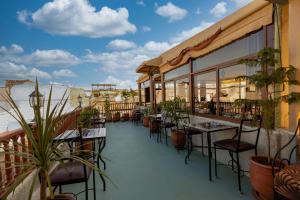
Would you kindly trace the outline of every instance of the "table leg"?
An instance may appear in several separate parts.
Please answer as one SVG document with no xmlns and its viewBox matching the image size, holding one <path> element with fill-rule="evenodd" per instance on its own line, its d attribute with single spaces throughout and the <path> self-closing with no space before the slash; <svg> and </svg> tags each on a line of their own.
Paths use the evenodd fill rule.
<svg viewBox="0 0 300 200">
<path fill-rule="evenodd" d="M 211 166 L 211 160 L 212 156 L 211 147 L 211 136 L 209 132 L 207 132 L 207 136 L 208 150 L 208 155 L 209 159 L 208 157 L 209 161 L 209 180 L 212 181 Z"/>
<path fill-rule="evenodd" d="M 99 143 L 99 149 L 98 153 L 97 162 L 99 162 L 99 158 L 100 159 L 104 166 L 104 171 L 106 168 L 106 164 L 101 155 L 102 152 L 105 147 L 106 143 L 106 139 L 104 138 L 99 141 L 100 145 Z"/>
<path fill-rule="evenodd" d="M 107 139 L 103 138 L 98 141 L 99 142 L 98 146 L 99 144 L 99 148 L 97 158 L 97 165 L 100 170 L 100 159 L 101 161 L 104 165 L 104 169 L 106 169 L 106 164 L 104 160 L 102 159 L 101 154 L 106 144 L 106 140 Z M 106 191 L 106 182 L 103 175 L 101 174 L 103 173 L 99 173 L 101 180 L 103 184 L 103 191 Z"/>
</svg>

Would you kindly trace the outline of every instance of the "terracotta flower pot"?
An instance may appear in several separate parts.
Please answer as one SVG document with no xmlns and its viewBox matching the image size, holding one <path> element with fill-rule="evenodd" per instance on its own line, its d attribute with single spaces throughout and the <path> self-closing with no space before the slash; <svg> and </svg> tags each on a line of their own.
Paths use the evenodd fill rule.
<svg viewBox="0 0 300 200">
<path fill-rule="evenodd" d="M 124 121 L 128 121 L 129 119 L 129 113 L 125 113 L 123 116 Z"/>
<path fill-rule="evenodd" d="M 174 129 L 173 131 L 172 129 L 171 135 L 171 139 L 173 144 L 176 149 L 184 149 L 186 142 L 186 138 L 184 134 L 184 133 Z"/>
<path fill-rule="evenodd" d="M 149 127 L 149 117 L 145 116 L 144 118 L 143 116 L 143 123 L 144 127 Z"/>
<path fill-rule="evenodd" d="M 116 113 L 114 114 L 113 115 L 113 120 L 114 122 L 119 121 L 120 121 L 120 113 Z"/>
<path fill-rule="evenodd" d="M 268 164 L 267 163 L 267 157 L 259 156 L 254 156 L 251 158 L 250 169 L 250 179 L 254 196 L 258 199 L 263 200 L 273 200 L 274 198 L 273 187 L 273 183 L 274 179 L 272 173 L 272 166 Z M 277 169 L 274 171 L 276 172 L 279 170 Z"/>
</svg>

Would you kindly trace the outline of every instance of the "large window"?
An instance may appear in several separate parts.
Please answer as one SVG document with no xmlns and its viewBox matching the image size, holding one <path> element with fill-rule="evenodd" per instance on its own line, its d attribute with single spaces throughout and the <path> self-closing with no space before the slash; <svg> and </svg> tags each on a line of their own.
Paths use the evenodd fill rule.
<svg viewBox="0 0 300 200">
<path fill-rule="evenodd" d="M 194 76 L 194 98 L 195 112 L 199 113 L 203 113 L 216 114 L 216 108 L 217 92 L 216 71 L 211 71 L 213 72 L 210 72 Z"/>
<path fill-rule="evenodd" d="M 187 78 L 182 78 L 184 79 L 180 79 L 175 81 L 176 85 L 176 97 L 181 98 L 179 99 L 183 99 L 187 102 L 189 102 L 189 79 Z"/>
<path fill-rule="evenodd" d="M 245 65 L 239 65 L 241 64 L 233 66 L 224 68 L 219 70 L 220 95 L 219 100 L 220 101 L 219 106 L 220 115 L 224 115 L 229 116 L 238 112 L 237 107 L 234 103 L 236 99 L 260 99 L 260 92 L 255 90 L 255 86 L 249 83 L 249 81 L 241 79 L 237 79 L 237 77 L 242 76 L 248 76 L 254 74 L 260 68 L 256 67 L 248 67 Z"/>
<path fill-rule="evenodd" d="M 180 76 L 188 74 L 190 71 L 190 69 L 189 64 L 186 64 L 180 67 L 170 71 L 164 74 L 164 78 L 165 80 L 169 80 Z"/>
<path fill-rule="evenodd" d="M 169 81 L 171 82 L 166 82 L 165 85 L 165 96 L 167 101 L 169 100 L 173 100 L 175 96 L 174 83 L 174 81 Z"/>
</svg>

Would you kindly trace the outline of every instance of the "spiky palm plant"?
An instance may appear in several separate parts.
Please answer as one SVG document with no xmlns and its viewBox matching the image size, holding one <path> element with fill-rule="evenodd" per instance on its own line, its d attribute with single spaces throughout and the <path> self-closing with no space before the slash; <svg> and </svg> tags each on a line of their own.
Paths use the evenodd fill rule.
<svg viewBox="0 0 300 200">
<path fill-rule="evenodd" d="M 264 127 L 267 133 L 268 161 L 269 165 L 271 162 L 271 150 L 270 139 L 272 132 L 275 127 L 275 116 L 274 109 L 279 103 L 283 101 L 289 103 L 289 104 L 300 101 L 300 93 L 291 93 L 287 95 L 280 95 L 285 89 L 285 85 L 299 85 L 300 83 L 296 79 L 296 68 L 293 66 L 283 67 L 280 62 L 278 56 L 280 59 L 280 50 L 271 48 L 265 48 L 258 52 L 256 58 L 251 59 L 247 59 L 241 60 L 240 64 L 245 64 L 250 67 L 260 67 L 261 70 L 250 76 L 240 76 L 235 79 L 240 80 L 249 80 L 249 82 L 255 85 L 257 89 L 261 90 L 262 95 L 261 99 L 256 100 L 252 101 L 260 105 L 262 109 L 262 113 L 264 120 Z M 237 101 L 241 104 L 248 104 L 251 100 L 242 99 Z M 280 91 L 276 91 L 274 90 L 281 87 Z"/>
<path fill-rule="evenodd" d="M 19 123 L 23 130 L 28 141 L 32 147 L 28 152 L 18 152 L 2 147 L 5 153 L 11 155 L 15 155 L 27 159 L 27 163 L 21 163 L 18 167 L 22 168 L 22 171 L 14 181 L 12 185 L 8 187 L 4 195 L 5 199 L 12 192 L 13 192 L 18 185 L 23 182 L 26 177 L 32 172 L 35 171 L 33 181 L 32 181 L 29 194 L 28 199 L 32 198 L 34 188 L 37 184 L 38 180 L 40 180 L 40 200 L 47 200 L 47 186 L 51 198 L 55 197 L 54 196 L 49 175 L 49 171 L 54 162 L 64 163 L 62 161 L 68 159 L 77 161 L 101 173 L 97 166 L 79 156 L 78 152 L 73 154 L 67 154 L 63 152 L 60 147 L 60 143 L 54 142 L 54 138 L 58 133 L 62 126 L 59 122 L 62 118 L 63 112 L 68 99 L 65 92 L 61 100 L 56 105 L 51 105 L 52 97 L 52 87 L 51 87 L 46 107 L 44 112 L 41 111 L 41 100 L 39 95 L 39 85 L 37 80 L 35 86 L 36 100 L 37 105 L 33 107 L 35 124 L 34 130 L 26 121 L 22 113 L 9 93 L 5 93 L 7 94 L 2 96 L 9 105 L 10 109 L 2 108 L 13 117 Z M 17 143 L 22 147 L 22 144 Z M 15 163 L 11 164 L 15 166 Z"/>
</svg>

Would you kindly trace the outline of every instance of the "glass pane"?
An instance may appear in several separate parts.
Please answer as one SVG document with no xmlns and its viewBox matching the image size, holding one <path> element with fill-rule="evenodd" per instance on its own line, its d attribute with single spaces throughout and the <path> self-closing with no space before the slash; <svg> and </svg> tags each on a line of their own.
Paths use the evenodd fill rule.
<svg viewBox="0 0 300 200">
<path fill-rule="evenodd" d="M 146 81 L 143 83 L 142 84 L 142 88 L 145 88 L 150 87 L 150 80 Z"/>
<path fill-rule="evenodd" d="M 188 74 L 190 72 L 189 68 L 189 64 L 185 64 L 187 65 L 184 65 L 178 68 L 168 72 L 164 74 L 164 78 L 165 80 L 169 80 L 180 76 Z"/>
<path fill-rule="evenodd" d="M 166 82 L 165 85 L 165 92 L 167 102 L 169 100 L 173 100 L 175 95 L 174 90 L 174 82 L 172 81 L 170 82 Z"/>
<path fill-rule="evenodd" d="M 187 78 L 182 79 L 176 80 L 176 97 L 177 97 L 181 99 L 185 99 L 186 102 L 189 102 L 189 79 Z"/>
<path fill-rule="evenodd" d="M 217 92 L 216 85 L 217 87 L 216 78 L 216 71 L 211 72 L 199 75 L 194 76 L 194 89 L 195 95 L 194 99 L 195 105 L 195 112 L 199 113 L 203 113 L 216 114 L 216 96 Z"/>
<path fill-rule="evenodd" d="M 155 88 L 156 102 L 157 104 L 161 102 L 162 102 L 162 94 L 161 83 L 155 83 Z"/>
<path fill-rule="evenodd" d="M 243 80 L 237 80 L 236 77 L 241 76 L 247 75 L 248 76 L 253 74 L 259 69 L 255 67 L 246 67 L 246 65 L 236 65 L 230 67 L 224 68 L 219 70 L 220 86 L 220 106 L 219 104 L 220 115 L 222 115 L 230 117 L 234 117 L 234 115 L 239 113 L 240 111 L 234 103 L 238 99 L 260 99 L 260 94 L 255 88 L 249 81 Z"/>
<path fill-rule="evenodd" d="M 193 60 L 193 71 L 195 72 L 207 67 L 216 65 L 228 61 L 245 56 L 257 53 L 260 50 L 264 47 L 264 36 L 263 31 L 259 31 L 246 37 L 236 41 L 226 46 L 207 55 L 203 57 Z"/>
</svg>

